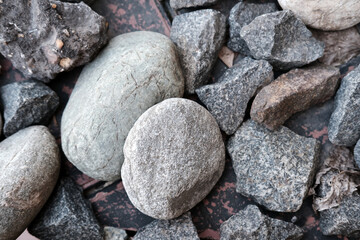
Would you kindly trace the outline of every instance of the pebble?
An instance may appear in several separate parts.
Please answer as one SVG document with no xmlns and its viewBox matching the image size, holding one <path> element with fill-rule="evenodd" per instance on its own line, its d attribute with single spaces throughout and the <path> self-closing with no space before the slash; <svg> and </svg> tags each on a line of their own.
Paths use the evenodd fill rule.
<svg viewBox="0 0 360 240">
<path fill-rule="evenodd" d="M 178 9 L 196 7 L 203 7 L 215 4 L 219 0 L 170 0 L 170 6 L 174 9 Z"/>
</svg>

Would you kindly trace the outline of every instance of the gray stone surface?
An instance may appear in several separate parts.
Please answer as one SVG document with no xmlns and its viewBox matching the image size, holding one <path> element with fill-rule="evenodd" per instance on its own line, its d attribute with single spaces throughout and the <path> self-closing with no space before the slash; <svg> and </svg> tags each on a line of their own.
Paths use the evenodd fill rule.
<svg viewBox="0 0 360 240">
<path fill-rule="evenodd" d="M 225 149 L 220 130 L 215 120 L 207 110 L 195 102 L 190 100 L 178 98 L 173 98 L 164 101 L 147 110 L 136 122 L 130 131 L 124 146 L 125 161 L 121 171 L 124 187 L 131 201 L 135 207 L 145 214 L 158 219 L 169 219 L 176 218 L 196 205 L 209 193 L 220 177 L 223 171 L 225 162 Z"/>
<path fill-rule="evenodd" d="M 264 86 L 270 83 L 273 79 L 273 75 L 272 66 L 267 62 L 263 60 L 254 60 L 250 58 L 244 58 L 239 62 L 225 72 L 216 83 L 210 85 L 206 85 L 196 90 L 196 92 L 200 100 L 205 104 L 207 108 L 214 117 L 222 130 L 228 135 L 232 135 L 242 123 L 248 103 L 253 96 Z"/>
<path fill-rule="evenodd" d="M 105 226 L 104 229 L 104 240 L 125 240 L 129 239 L 125 230 L 113 227 L 107 226 Z"/>
<path fill-rule="evenodd" d="M 183 69 L 186 82 L 186 91 L 189 93 L 194 93 L 195 89 L 207 83 L 211 71 L 224 40 L 226 28 L 226 19 L 224 15 L 215 10 L 208 9 L 206 10 L 200 10 L 179 15 L 175 17 L 172 23 L 170 38 L 175 44 L 179 52 L 180 60 Z"/>
<path fill-rule="evenodd" d="M 71 95 L 63 114 L 61 127 L 62 145 L 65 155 L 75 166 L 86 174 L 96 179 L 108 181 L 120 178 L 120 171 L 123 161 L 123 146 L 126 136 L 138 117 L 150 107 L 166 98 L 183 96 L 184 80 L 174 44 L 164 35 L 151 32 L 134 32 L 117 36 L 110 41 L 108 46 L 102 51 L 96 59 L 84 68 Z"/>
<path fill-rule="evenodd" d="M 246 239 L 257 240 L 298 240 L 302 239 L 303 235 L 302 229 L 291 223 L 276 219 L 271 218 L 261 213 L 257 206 L 253 205 L 248 205 L 246 208 L 234 215 L 225 222 L 221 224 L 220 231 L 220 240 L 242 240 Z"/>
<path fill-rule="evenodd" d="M 37 81 L 29 80 L 27 81 L 11 83 L 0 88 L 0 101 L 4 110 L 4 132 L 5 136 L 9 136 L 22 129 L 31 125 L 38 124 L 47 124 L 57 108 L 59 104 L 59 98 L 56 93 L 43 83 Z"/>
<path fill-rule="evenodd" d="M 324 44 L 313 37 L 311 32 L 306 27 L 291 11 L 286 10 L 262 15 L 256 18 L 249 24 L 242 28 L 240 34 L 247 44 L 253 57 L 257 59 L 263 59 L 268 61 L 276 68 L 282 70 L 288 70 L 295 67 L 299 67 L 314 61 L 323 56 L 324 48 Z"/>
<path fill-rule="evenodd" d="M 134 237 L 134 240 L 170 240 L 168 239 L 175 240 L 199 240 L 198 234 L 196 229 L 192 221 L 190 212 L 188 212 L 175 219 L 171 220 L 156 220 L 142 228 L 138 231 Z"/>
<path fill-rule="evenodd" d="M 284 212 L 296 212 L 301 206 L 304 198 L 307 196 L 308 190 L 312 183 L 318 163 L 318 157 L 320 149 L 320 143 L 313 139 L 300 136 L 285 127 L 280 127 L 278 131 L 271 131 L 256 122 L 249 120 L 243 123 L 243 124 L 229 140 L 227 146 L 228 151 L 233 162 L 233 165 L 237 180 L 236 185 L 236 191 L 246 196 L 250 197 L 260 204 L 273 211 Z"/>
<path fill-rule="evenodd" d="M 357 167 L 360 168 L 360 139 L 355 146 L 354 151 L 354 157 Z"/>
<path fill-rule="evenodd" d="M 60 168 L 60 161 L 59 150 L 54 138 L 45 126 L 32 126 L 18 132 L 0 143 L 0 235 L 0 240 L 9 240 L 16 239 L 26 228 L 44 205 L 51 193 L 56 183 Z"/>
<path fill-rule="evenodd" d="M 219 0 L 170 0 L 170 6 L 174 9 L 178 9 L 194 7 L 208 6 L 216 3 Z"/>
<path fill-rule="evenodd" d="M 40 239 L 45 240 L 83 239 L 92 240 L 103 240 L 102 230 L 92 211 L 91 204 L 83 197 L 81 188 L 69 177 L 64 177 L 59 182 L 53 193 L 44 207 L 28 228 L 28 232 Z"/>
</svg>

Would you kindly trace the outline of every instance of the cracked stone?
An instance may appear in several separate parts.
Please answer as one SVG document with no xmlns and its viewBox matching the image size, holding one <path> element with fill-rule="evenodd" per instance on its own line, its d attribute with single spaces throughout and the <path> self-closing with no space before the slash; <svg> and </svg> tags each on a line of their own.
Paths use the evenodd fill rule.
<svg viewBox="0 0 360 240">
<path fill-rule="evenodd" d="M 125 230 L 113 227 L 107 226 L 105 226 L 104 229 L 104 233 L 105 235 L 104 240 L 127 240 L 129 239 Z"/>
<path fill-rule="evenodd" d="M 170 0 L 170 6 L 174 9 L 178 9 L 196 7 L 202 7 L 209 6 L 214 4 L 219 0 Z"/>
</svg>

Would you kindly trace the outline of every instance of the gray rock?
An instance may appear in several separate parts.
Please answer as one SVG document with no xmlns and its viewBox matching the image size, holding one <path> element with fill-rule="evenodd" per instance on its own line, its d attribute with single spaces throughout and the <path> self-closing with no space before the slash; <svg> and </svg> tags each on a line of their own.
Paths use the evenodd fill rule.
<svg viewBox="0 0 360 240">
<path fill-rule="evenodd" d="M 44 205 L 51 193 L 56 183 L 60 168 L 60 161 L 59 150 L 54 138 L 45 126 L 32 126 L 18 132 L 0 143 L 0 219 L 0 240 L 9 240 L 16 239 L 26 228 L 35 217 Z"/>
<path fill-rule="evenodd" d="M 105 226 L 104 229 L 104 233 L 105 235 L 104 240 L 127 240 L 128 238 L 127 234 L 125 230 L 113 227 Z"/>
<path fill-rule="evenodd" d="M 43 83 L 36 81 L 29 80 L 27 81 L 11 83 L 0 88 L 0 100 L 4 110 L 4 132 L 5 136 L 9 136 L 20 130 L 31 125 L 38 124 L 46 124 L 53 115 L 59 104 L 59 98 L 56 93 Z"/>
<path fill-rule="evenodd" d="M 263 60 L 254 60 L 250 58 L 245 58 L 224 73 L 216 83 L 210 85 L 206 85 L 196 90 L 196 92 L 200 100 L 205 104 L 207 108 L 214 117 L 222 130 L 228 135 L 232 135 L 242 123 L 248 103 L 253 96 L 264 86 L 270 83 L 273 79 L 272 66 L 267 62 Z"/>
<path fill-rule="evenodd" d="M 79 3 L 83 1 L 85 3 L 88 5 L 90 5 L 94 2 L 96 1 L 94 0 L 61 0 L 59 1 L 66 2 L 75 3 Z"/>
<path fill-rule="evenodd" d="M 201 10 L 183 14 L 175 17 L 172 24 L 170 37 L 177 47 L 179 51 L 181 65 L 184 71 L 184 76 L 186 80 L 186 91 L 189 93 L 194 93 L 195 89 L 205 84 L 209 80 L 209 75 L 216 60 L 224 40 L 226 28 L 226 19 L 224 15 L 217 11 L 209 9 L 207 10 Z"/>
<path fill-rule="evenodd" d="M 243 27 L 240 34 L 247 44 L 253 57 L 257 59 L 263 59 L 268 61 L 276 68 L 282 70 L 288 70 L 295 67 L 299 67 L 305 65 L 314 61 L 322 56 L 324 51 L 324 44 L 316 40 L 312 35 L 312 34 L 301 21 L 289 10 L 286 10 L 262 15 L 256 18 L 249 24 Z"/>
<path fill-rule="evenodd" d="M 195 227 L 192 221 L 190 211 L 177 218 L 172 220 L 156 220 L 142 228 L 138 231 L 134 237 L 134 240 L 182 240 L 184 239 L 189 240 L 198 240 L 199 238 Z"/>
<path fill-rule="evenodd" d="M 73 180 L 67 177 L 61 179 L 47 203 L 28 228 L 28 232 L 40 239 L 45 240 L 81 239 L 96 240 L 103 240 L 102 230 L 92 211 L 91 204 L 83 197 L 81 189 Z"/>
<path fill-rule="evenodd" d="M 194 7 L 207 6 L 215 4 L 218 0 L 170 0 L 170 6 L 174 9 L 178 9 Z"/>
<path fill-rule="evenodd" d="M 221 223 L 220 232 L 221 237 L 220 240 L 244 240 L 242 239 L 261 240 L 265 239 L 268 240 L 298 240 L 302 239 L 303 235 L 302 229 L 291 223 L 276 219 L 271 218 L 261 213 L 257 206 L 253 205 L 248 205 L 246 208 L 234 215 L 222 224 Z"/>
<path fill-rule="evenodd" d="M 101 16 L 96 13 L 88 6 L 84 3 L 69 3 L 51 0 L 38 0 L 34 1 L 18 1 L 15 8 L 12 1 L 1 1 L 0 6 L 0 52 L 13 63 L 12 64 L 28 78 L 36 78 L 46 82 L 54 78 L 60 72 L 71 69 L 89 62 L 98 51 L 107 41 L 106 30 L 106 20 Z"/>
<path fill-rule="evenodd" d="M 140 115 L 153 105 L 167 98 L 174 97 L 182 97 L 184 89 L 184 80 L 174 44 L 164 35 L 151 32 L 134 32 L 117 36 L 110 41 L 108 46 L 102 51 L 96 59 L 84 68 L 71 95 L 63 114 L 61 127 L 62 145 L 65 155 L 76 167 L 86 174 L 96 179 L 108 181 L 120 178 L 120 171 L 123 161 L 123 146 L 128 133 L 131 128 Z"/>
<path fill-rule="evenodd" d="M 355 146 L 354 151 L 354 157 L 357 167 L 360 168 L 360 139 Z"/>
<path fill-rule="evenodd" d="M 301 207 L 303 200 L 307 195 L 309 188 L 312 183 L 318 163 L 318 157 L 320 149 L 320 143 L 314 139 L 300 136 L 291 131 L 285 127 L 280 127 L 278 131 L 271 131 L 261 125 L 249 120 L 244 123 L 229 140 L 227 147 L 229 153 L 232 160 L 237 179 L 236 186 L 236 191 L 244 195 L 252 198 L 257 202 L 272 211 L 285 212 L 295 212 Z"/>
<path fill-rule="evenodd" d="M 121 171 L 124 187 L 131 201 L 135 207 L 145 214 L 158 219 L 169 219 L 176 218 L 196 205 L 209 193 L 220 177 L 223 171 L 225 162 L 225 149 L 220 130 L 217 125 L 215 120 L 207 110 L 195 102 L 186 99 L 175 98 L 164 101 L 147 110 L 136 122 L 130 131 L 124 146 L 125 161 Z"/>
</svg>

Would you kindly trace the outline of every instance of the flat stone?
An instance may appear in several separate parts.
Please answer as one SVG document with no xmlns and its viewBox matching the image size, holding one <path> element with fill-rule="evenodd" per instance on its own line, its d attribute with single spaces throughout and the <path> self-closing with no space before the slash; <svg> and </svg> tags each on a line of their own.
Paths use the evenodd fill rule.
<svg viewBox="0 0 360 240">
<path fill-rule="evenodd" d="M 50 0 L 39 0 L 35 1 L 21 1 L 17 3 L 15 8 L 13 1 L 1 1 L 0 6 L 0 52 L 12 62 L 13 66 L 23 73 L 26 78 L 35 78 L 47 82 L 54 78 L 60 72 L 66 71 L 89 62 L 103 45 L 107 42 L 106 29 L 106 20 L 95 12 L 85 3 L 70 3 Z"/>
<path fill-rule="evenodd" d="M 218 0 L 170 0 L 170 6 L 174 9 L 180 9 L 185 8 L 198 7 L 207 6 L 215 4 Z"/>
<path fill-rule="evenodd" d="M 286 10 L 262 15 L 256 18 L 249 24 L 242 28 L 240 34 L 248 46 L 253 57 L 257 59 L 263 59 L 269 61 L 273 66 L 275 68 L 282 70 L 288 70 L 295 67 L 300 67 L 310 63 L 323 56 L 324 48 L 324 44 L 316 40 L 312 35 L 312 34 L 301 21 L 290 11 Z"/>
<path fill-rule="evenodd" d="M 209 75 L 215 63 L 220 50 L 224 41 L 226 26 L 226 19 L 224 15 L 215 10 L 208 9 L 206 10 L 200 10 L 179 15 L 175 17 L 172 23 L 170 38 L 176 45 L 178 50 L 183 71 L 186 82 L 186 92 L 190 93 L 194 93 L 195 89 L 207 83 L 209 79 Z"/>
<path fill-rule="evenodd" d="M 292 114 L 305 110 L 314 105 L 322 103 L 330 99 L 335 93 L 338 86 L 340 75 L 339 69 L 337 68 L 325 65 L 318 65 L 309 67 L 301 69 L 294 69 L 287 73 L 282 75 L 261 90 L 256 96 L 252 104 L 250 115 L 253 120 L 264 125 L 268 128 L 273 130 L 281 126 Z"/>
<path fill-rule="evenodd" d="M 232 160 L 237 180 L 236 185 L 236 191 L 245 196 L 250 197 L 263 206 L 272 211 L 283 212 L 294 212 L 299 210 L 305 197 L 307 196 L 308 190 L 312 183 L 316 168 L 318 164 L 318 157 L 320 149 L 320 143 L 314 139 L 300 136 L 285 127 L 280 127 L 278 131 L 271 131 L 250 119 L 243 124 L 229 140 L 227 146 L 228 151 Z"/>
<path fill-rule="evenodd" d="M 130 131 L 124 146 L 125 161 L 121 171 L 124 187 L 133 205 L 143 213 L 157 219 L 174 219 L 192 208 L 203 199 L 211 190 L 219 179 L 223 171 L 225 163 L 225 149 L 220 130 L 215 120 L 207 110 L 195 102 L 190 100 L 178 98 L 173 98 L 164 101 L 147 110 L 136 122 Z"/>
<path fill-rule="evenodd" d="M 107 226 L 105 226 L 104 229 L 104 233 L 105 235 L 104 240 L 127 240 L 129 239 L 125 230 L 113 227 Z"/>
<path fill-rule="evenodd" d="M 220 231 L 220 240 L 241 240 L 245 239 L 260 240 L 264 239 L 271 240 L 285 239 L 298 240 L 302 239 L 303 235 L 302 229 L 291 223 L 276 219 L 271 218 L 261 213 L 257 206 L 253 205 L 248 205 L 246 208 L 231 217 L 226 221 L 221 224 Z"/>
<path fill-rule="evenodd" d="M 59 104 L 59 98 L 56 93 L 43 83 L 32 80 L 27 81 L 11 83 L 0 88 L 0 100 L 4 110 L 4 132 L 5 136 L 9 136 L 22 129 L 35 124 L 47 124 L 49 120 L 53 115 Z"/>
<path fill-rule="evenodd" d="M 0 240 L 7 240 L 16 239 L 26 228 L 39 212 L 44 205 L 51 193 L 56 183 L 59 174 L 60 166 L 60 159 L 59 150 L 54 138 L 46 127 L 42 126 L 33 126 L 22 130 L 4 140 L 0 144 L 0 220 Z"/>
<path fill-rule="evenodd" d="M 206 85 L 196 90 L 196 92 L 200 100 L 205 104 L 207 108 L 214 117 L 222 130 L 228 135 L 232 135 L 242 123 L 248 103 L 253 96 L 264 86 L 270 83 L 273 79 L 273 75 L 272 66 L 267 62 L 263 60 L 254 60 L 250 58 L 245 58 L 224 73 L 216 83 L 210 85 Z"/>
<path fill-rule="evenodd" d="M 93 178 L 106 181 L 120 179 L 120 172 L 123 161 L 123 146 L 128 133 L 131 128 L 140 115 L 153 105 L 167 98 L 176 97 L 182 97 L 184 90 L 184 80 L 174 45 L 169 38 L 161 34 L 152 32 L 134 32 L 117 36 L 111 40 L 106 48 L 100 53 L 98 57 L 84 68 L 70 97 L 62 117 L 61 136 L 63 150 L 68 159 L 81 171 Z"/>
</svg>

